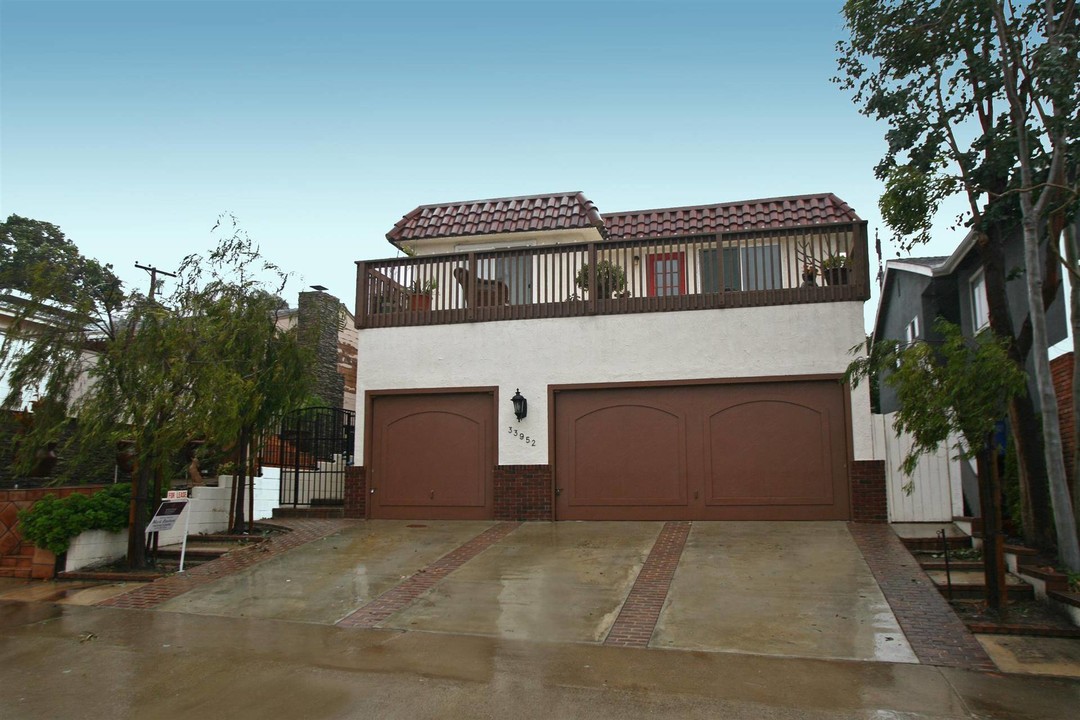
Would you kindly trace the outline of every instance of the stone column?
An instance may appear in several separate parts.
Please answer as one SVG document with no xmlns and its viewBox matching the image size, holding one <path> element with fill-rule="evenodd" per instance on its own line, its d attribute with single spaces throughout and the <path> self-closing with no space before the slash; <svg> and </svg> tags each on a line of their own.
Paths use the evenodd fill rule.
<svg viewBox="0 0 1080 720">
<path fill-rule="evenodd" d="M 298 327 L 303 342 L 315 350 L 314 380 L 313 393 L 324 406 L 341 409 L 343 405 L 344 380 L 338 371 L 338 332 L 341 315 L 341 303 L 337 298 L 324 292 L 310 291 L 300 293 L 298 305 Z"/>
</svg>

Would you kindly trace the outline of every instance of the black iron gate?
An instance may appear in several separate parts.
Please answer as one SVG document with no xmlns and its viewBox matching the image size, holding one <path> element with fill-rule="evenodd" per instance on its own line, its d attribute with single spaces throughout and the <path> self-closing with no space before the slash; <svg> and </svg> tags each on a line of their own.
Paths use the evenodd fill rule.
<svg viewBox="0 0 1080 720">
<path fill-rule="evenodd" d="M 281 473 L 279 496 L 279 506 L 330 506 L 343 504 L 345 468 L 352 464 L 355 432 L 355 413 L 344 409 L 325 407 L 311 407 L 288 413 L 281 418 L 280 431 L 275 437 L 269 438 L 262 453 L 263 465 L 278 465 Z"/>
</svg>

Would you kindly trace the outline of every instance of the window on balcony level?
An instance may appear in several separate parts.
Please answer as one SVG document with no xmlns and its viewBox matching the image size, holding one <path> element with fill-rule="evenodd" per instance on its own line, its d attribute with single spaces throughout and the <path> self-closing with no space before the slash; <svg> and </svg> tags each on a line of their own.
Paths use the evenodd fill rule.
<svg viewBox="0 0 1080 720">
<path fill-rule="evenodd" d="M 781 255 L 780 245 L 774 244 L 745 247 L 723 247 L 723 261 L 724 291 L 777 289 L 783 287 Z M 717 281 L 718 275 L 717 248 L 700 250 L 700 259 L 702 292 L 717 292 L 721 289 Z"/>
</svg>

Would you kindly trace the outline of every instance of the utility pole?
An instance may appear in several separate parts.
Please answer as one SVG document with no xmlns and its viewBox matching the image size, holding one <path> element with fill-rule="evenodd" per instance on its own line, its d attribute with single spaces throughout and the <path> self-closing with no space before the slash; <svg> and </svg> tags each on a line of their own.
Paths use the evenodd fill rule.
<svg viewBox="0 0 1080 720">
<path fill-rule="evenodd" d="M 141 265 L 137 260 L 134 267 L 141 269 L 150 273 L 151 279 L 150 292 L 149 290 L 148 298 L 152 303 L 156 292 L 157 282 L 157 277 L 159 274 L 165 276 L 175 278 L 176 274 L 164 271 L 152 266 Z"/>
</svg>

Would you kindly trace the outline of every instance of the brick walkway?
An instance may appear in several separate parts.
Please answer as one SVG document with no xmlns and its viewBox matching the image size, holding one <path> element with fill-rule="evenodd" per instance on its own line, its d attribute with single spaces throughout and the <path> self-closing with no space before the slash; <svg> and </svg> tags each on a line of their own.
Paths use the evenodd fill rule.
<svg viewBox="0 0 1080 720">
<path fill-rule="evenodd" d="M 358 609 L 338 622 L 337 626 L 359 628 L 374 628 L 393 615 L 405 609 L 450 574 L 519 527 L 521 522 L 504 522 L 490 528 L 429 565 L 410 576 L 405 580 Z"/>
<path fill-rule="evenodd" d="M 691 522 L 667 522 L 662 529 L 616 619 L 604 642 L 604 645 L 641 648 L 647 647 L 665 601 L 691 527 Z"/>
<path fill-rule="evenodd" d="M 126 593 L 98 602 L 100 606 L 140 609 L 149 609 L 198 587 L 270 559 L 297 547 L 332 534 L 350 525 L 357 524 L 356 520 L 326 519 L 275 518 L 274 524 L 290 528 L 292 531 L 263 542 L 236 549 L 217 559 L 155 581 Z"/>
<path fill-rule="evenodd" d="M 880 524 L 850 523 L 848 527 L 917 657 L 923 664 L 989 671 L 997 669 L 978 642 L 952 610 L 948 603 L 890 527 Z"/>
</svg>

